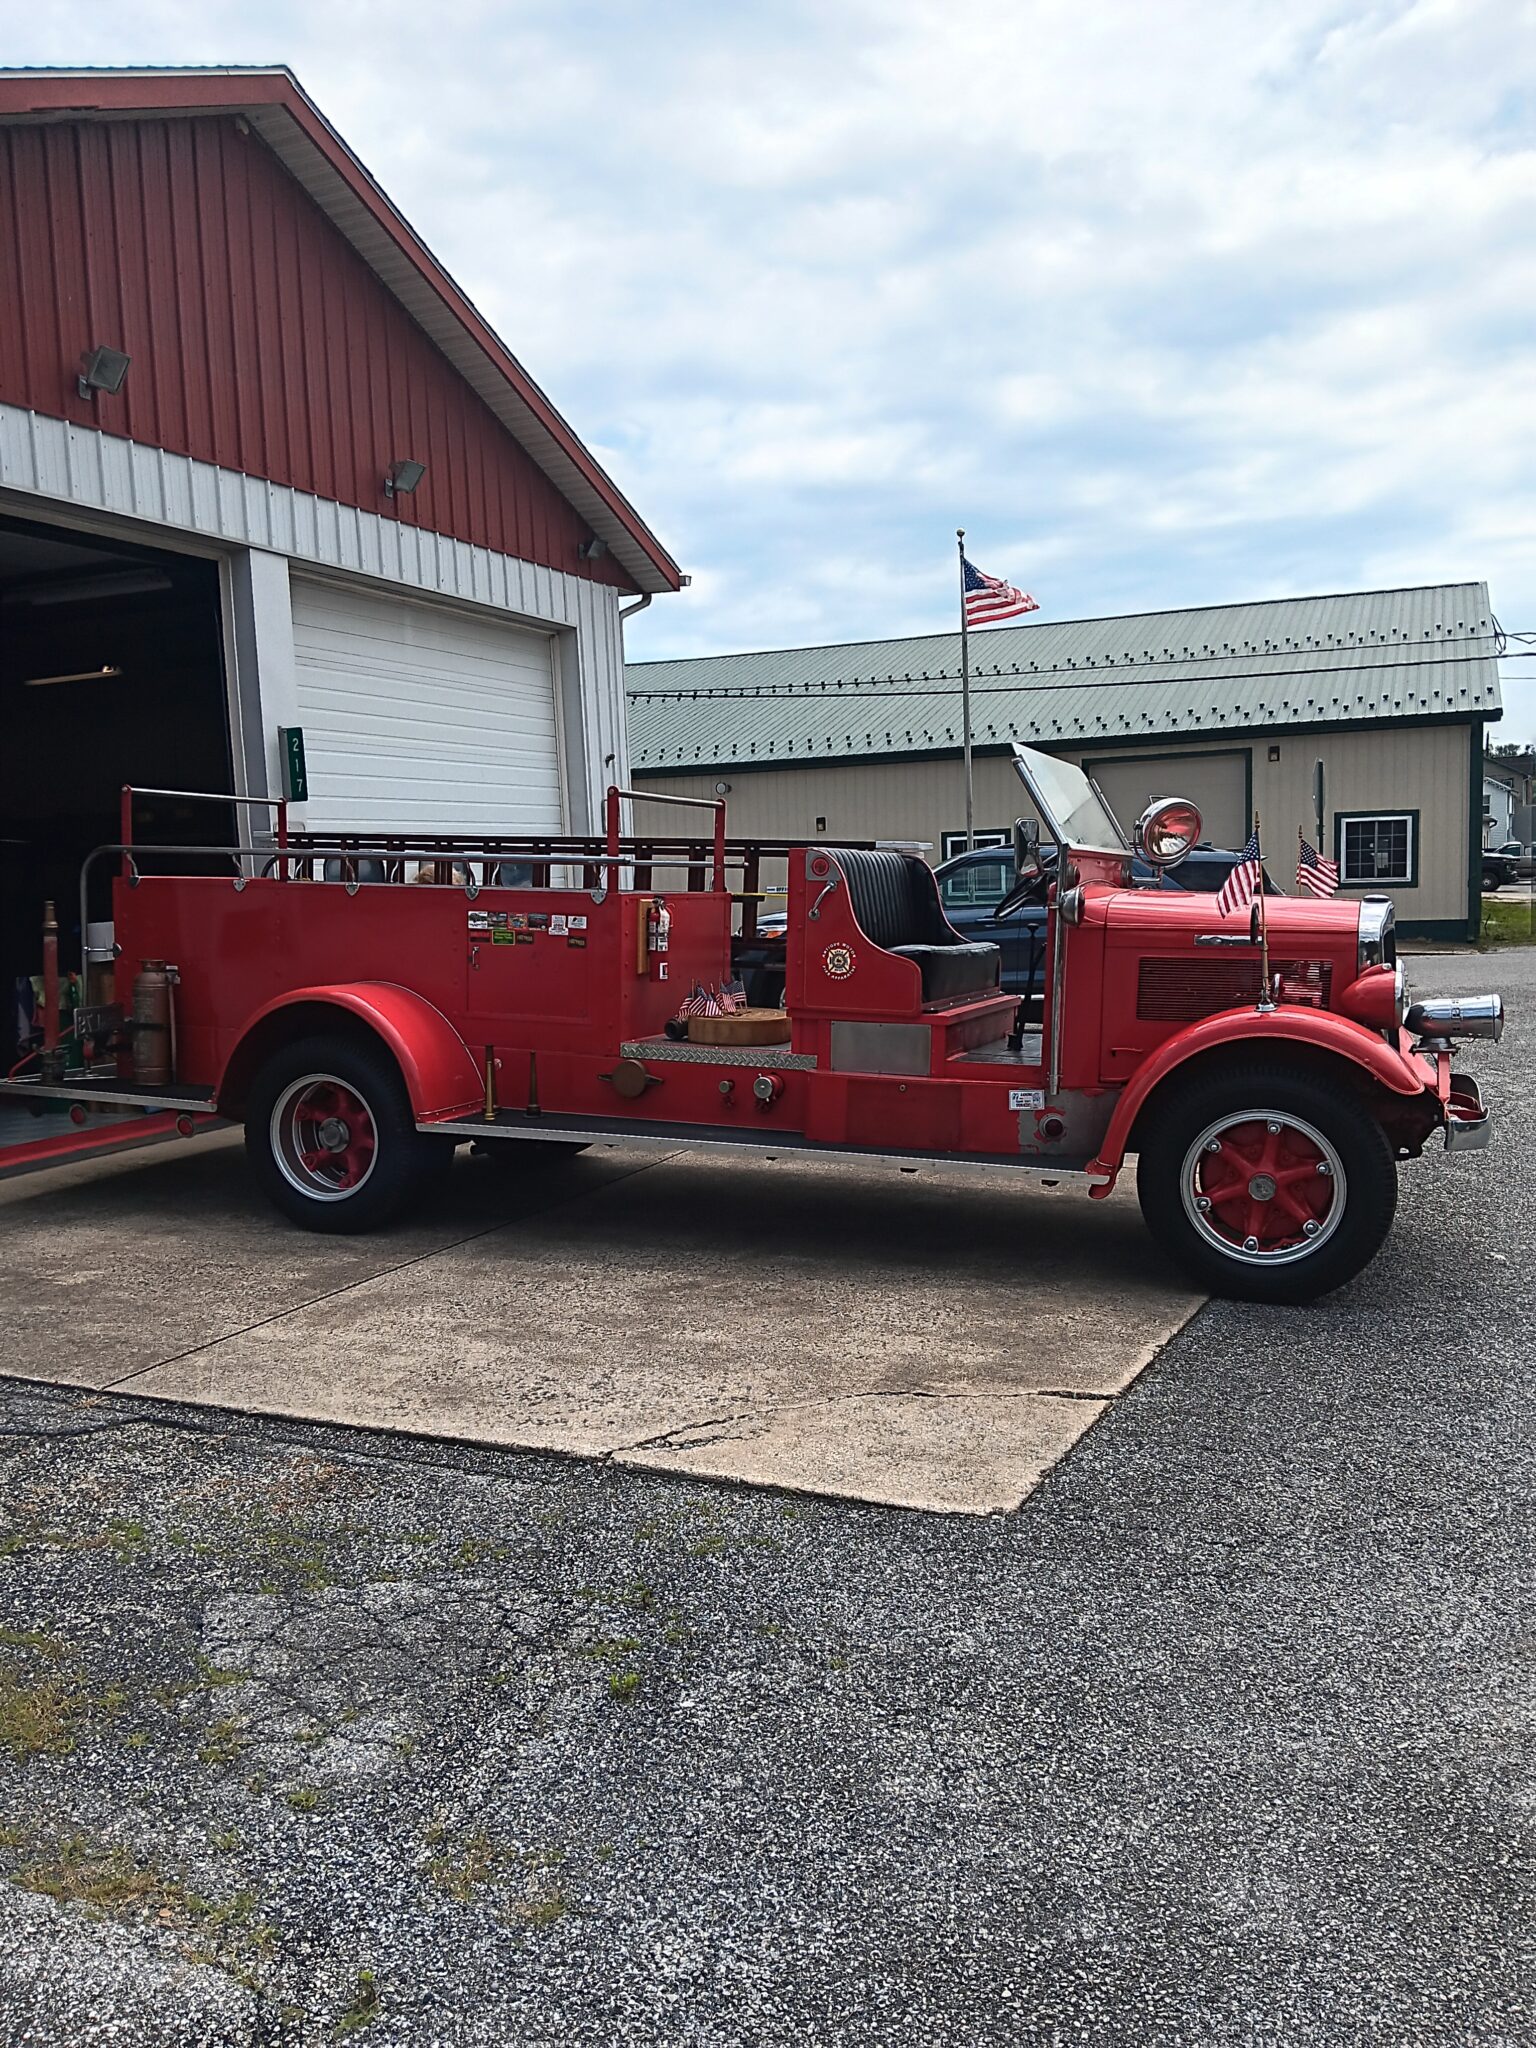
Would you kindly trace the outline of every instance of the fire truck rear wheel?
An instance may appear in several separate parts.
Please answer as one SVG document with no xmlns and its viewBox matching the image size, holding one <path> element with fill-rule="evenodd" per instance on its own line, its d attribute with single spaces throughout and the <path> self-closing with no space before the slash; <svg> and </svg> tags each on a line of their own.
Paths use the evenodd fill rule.
<svg viewBox="0 0 1536 2048">
<path fill-rule="evenodd" d="M 357 1037 L 315 1036 L 283 1046 L 269 1057 L 255 1076 L 246 1105 L 246 1149 L 252 1168 L 268 1199 L 293 1220 L 311 1230 L 335 1234 L 366 1231 L 391 1221 L 427 1186 L 436 1168 L 448 1164 L 441 1142 L 417 1133 L 406 1088 L 396 1064 L 383 1048 Z"/>
<path fill-rule="evenodd" d="M 1299 1303 L 1320 1297 L 1354 1278 L 1374 1257 L 1391 1227 L 1397 1199 L 1397 1171 L 1391 1146 L 1368 1104 L 1347 1084 L 1280 1061 L 1189 1074 L 1153 1103 L 1139 1137 L 1138 1194 L 1149 1231 L 1202 1284 L 1219 1295 L 1277 1303 Z"/>
</svg>

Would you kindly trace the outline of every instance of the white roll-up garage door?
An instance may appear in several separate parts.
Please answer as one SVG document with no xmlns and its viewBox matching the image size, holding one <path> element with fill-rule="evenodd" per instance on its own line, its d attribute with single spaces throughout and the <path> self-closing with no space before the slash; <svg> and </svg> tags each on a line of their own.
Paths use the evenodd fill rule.
<svg viewBox="0 0 1536 2048">
<path fill-rule="evenodd" d="M 1246 753 L 1193 751 L 1180 755 L 1166 755 L 1138 760 L 1126 758 L 1098 760 L 1086 755 L 1081 764 L 1097 782 L 1128 835 L 1152 796 L 1170 795 L 1193 800 L 1202 814 L 1204 838 L 1218 847 L 1240 848 L 1249 834 L 1246 819 L 1248 765 Z"/>
<path fill-rule="evenodd" d="M 452 607 L 296 576 L 291 585 L 299 715 L 305 738 L 309 791 L 304 820 L 310 830 L 370 829 L 492 836 L 562 829 L 560 754 L 551 640 L 547 636 Z"/>
</svg>

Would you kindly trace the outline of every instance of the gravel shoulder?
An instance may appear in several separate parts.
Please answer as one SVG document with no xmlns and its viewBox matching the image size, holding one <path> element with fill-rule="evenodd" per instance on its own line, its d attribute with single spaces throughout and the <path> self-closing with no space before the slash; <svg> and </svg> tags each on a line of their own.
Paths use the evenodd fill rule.
<svg viewBox="0 0 1536 2048">
<path fill-rule="evenodd" d="M 931 1517 L 507 1453 L 11 1383 L 0 1391 L 0 2040 L 48 2043 L 732 2044 L 1523 2044 L 1533 2038 L 1532 1320 L 1536 1246 L 1536 954 L 1416 959 L 1419 988 L 1504 987 L 1513 1017 L 1504 1043 L 1471 1059 L 1499 1118 L 1488 1153 L 1410 1166 L 1389 1249 L 1351 1289 L 1304 1312 L 1207 1306 L 1017 1515 Z"/>
</svg>

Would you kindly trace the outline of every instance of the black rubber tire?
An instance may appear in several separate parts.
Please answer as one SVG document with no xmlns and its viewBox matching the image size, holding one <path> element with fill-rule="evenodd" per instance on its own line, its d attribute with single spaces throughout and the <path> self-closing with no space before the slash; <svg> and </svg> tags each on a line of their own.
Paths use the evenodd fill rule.
<svg viewBox="0 0 1536 2048">
<path fill-rule="evenodd" d="M 1203 1288 L 1226 1297 L 1274 1303 L 1299 1303 L 1317 1299 L 1353 1279 L 1374 1257 L 1390 1230 L 1397 1202 L 1397 1170 L 1392 1148 L 1368 1104 L 1346 1084 L 1283 1060 L 1257 1060 L 1175 1079 L 1150 1105 L 1138 1134 L 1137 1192 L 1150 1233 Z M 1203 1130 L 1221 1117 L 1260 1108 L 1298 1115 L 1328 1139 L 1339 1154 L 1346 1181 L 1345 1209 L 1339 1224 L 1317 1249 L 1286 1263 L 1255 1265 L 1226 1255 L 1200 1235 L 1186 1213 L 1179 1184 L 1185 1155 Z"/>
<path fill-rule="evenodd" d="M 246 1151 L 253 1172 L 266 1197 L 289 1219 L 314 1232 L 349 1235 L 379 1228 L 397 1218 L 451 1164 L 451 1147 L 416 1132 L 408 1094 L 397 1064 L 383 1046 L 357 1036 L 338 1034 L 307 1037 L 282 1046 L 260 1067 L 248 1095 L 245 1116 Z M 372 1168 L 355 1192 L 330 1198 L 307 1194 L 287 1176 L 273 1149 L 272 1113 L 289 1084 L 310 1074 L 334 1077 L 359 1094 L 372 1116 L 376 1142 Z"/>
</svg>

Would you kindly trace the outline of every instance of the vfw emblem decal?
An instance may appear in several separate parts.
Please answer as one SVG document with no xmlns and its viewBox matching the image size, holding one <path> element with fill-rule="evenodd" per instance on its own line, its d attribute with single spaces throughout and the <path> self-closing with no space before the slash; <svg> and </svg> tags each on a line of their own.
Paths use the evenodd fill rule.
<svg viewBox="0 0 1536 2048">
<path fill-rule="evenodd" d="M 854 950 L 844 942 L 834 942 L 826 948 L 823 957 L 824 970 L 829 978 L 840 981 L 849 977 L 853 971 L 855 960 Z"/>
</svg>

